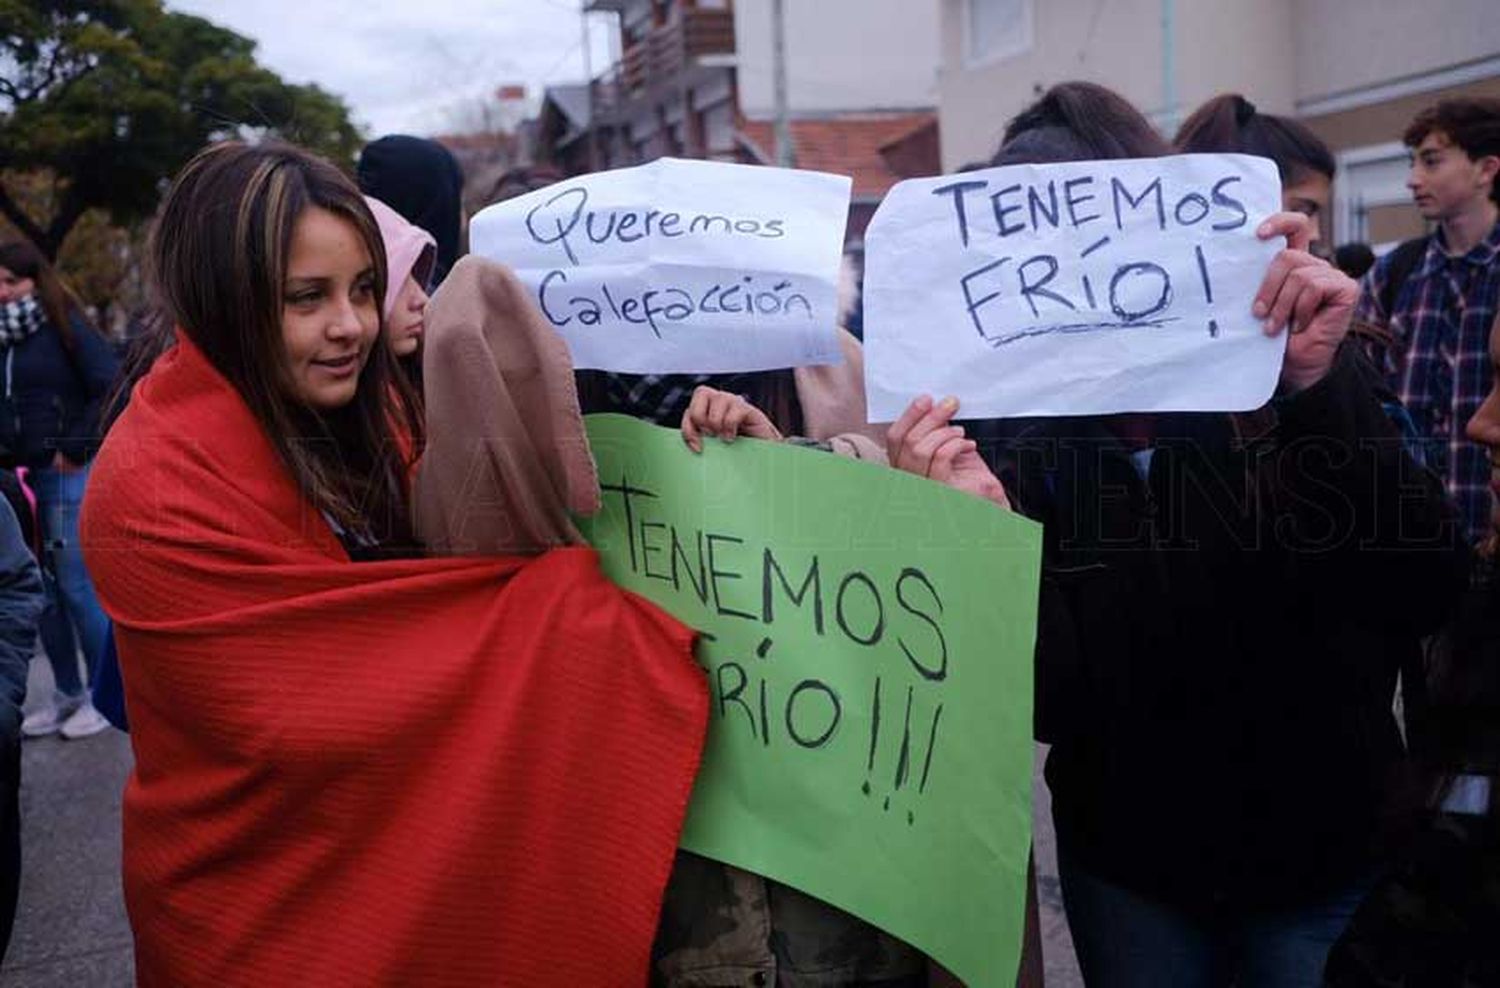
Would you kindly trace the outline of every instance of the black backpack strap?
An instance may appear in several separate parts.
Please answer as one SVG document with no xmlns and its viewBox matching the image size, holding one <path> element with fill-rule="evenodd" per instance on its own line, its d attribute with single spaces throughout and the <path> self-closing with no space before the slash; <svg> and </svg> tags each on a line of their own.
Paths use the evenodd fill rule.
<svg viewBox="0 0 1500 988">
<path fill-rule="evenodd" d="M 1420 264 L 1425 255 L 1429 237 L 1424 236 L 1404 241 L 1391 251 L 1390 260 L 1385 273 L 1385 279 L 1379 294 L 1381 309 L 1388 326 L 1402 287 Z"/>
</svg>

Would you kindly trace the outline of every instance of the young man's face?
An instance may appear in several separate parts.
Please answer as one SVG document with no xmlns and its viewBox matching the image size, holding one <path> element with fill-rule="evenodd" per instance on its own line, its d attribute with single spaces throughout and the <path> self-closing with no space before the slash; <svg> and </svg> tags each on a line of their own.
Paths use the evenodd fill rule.
<svg viewBox="0 0 1500 988">
<path fill-rule="evenodd" d="M 1440 131 L 1433 131 L 1413 150 L 1411 167 L 1407 184 L 1413 195 L 1415 203 L 1424 219 L 1441 222 L 1461 214 L 1489 197 L 1496 169 L 1500 167 L 1500 159 L 1490 155 L 1475 160 Z"/>
</svg>

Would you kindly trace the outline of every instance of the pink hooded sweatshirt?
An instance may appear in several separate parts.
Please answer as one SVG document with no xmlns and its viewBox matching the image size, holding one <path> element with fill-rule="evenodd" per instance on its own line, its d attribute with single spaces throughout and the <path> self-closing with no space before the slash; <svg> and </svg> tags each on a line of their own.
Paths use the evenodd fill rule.
<svg viewBox="0 0 1500 988">
<path fill-rule="evenodd" d="M 436 253 L 436 240 L 427 231 L 414 225 L 382 201 L 366 195 L 366 201 L 377 221 L 387 256 L 388 280 L 382 307 L 383 316 L 387 321 L 391 319 L 396 300 L 407 277 L 412 274 L 425 290 L 433 269 Z"/>
</svg>

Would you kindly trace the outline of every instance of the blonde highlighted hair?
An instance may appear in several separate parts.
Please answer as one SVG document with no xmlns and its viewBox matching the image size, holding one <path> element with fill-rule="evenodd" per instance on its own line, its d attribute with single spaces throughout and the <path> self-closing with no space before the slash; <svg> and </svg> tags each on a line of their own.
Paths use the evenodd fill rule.
<svg viewBox="0 0 1500 988">
<path fill-rule="evenodd" d="M 281 323 L 289 256 L 296 222 L 305 210 L 319 207 L 348 222 L 358 234 L 374 269 L 376 298 L 383 297 L 387 276 L 385 253 L 377 225 L 355 184 L 329 162 L 291 145 L 226 142 L 202 150 L 178 173 L 165 198 L 151 238 L 149 254 L 154 291 L 165 316 L 160 333 L 183 332 L 242 396 L 307 498 L 346 531 L 368 535 L 381 542 L 412 543 L 405 482 L 407 465 L 422 450 L 422 421 L 416 397 L 385 346 L 373 346 L 353 401 L 344 408 L 320 413 L 296 400 L 285 359 Z"/>
</svg>

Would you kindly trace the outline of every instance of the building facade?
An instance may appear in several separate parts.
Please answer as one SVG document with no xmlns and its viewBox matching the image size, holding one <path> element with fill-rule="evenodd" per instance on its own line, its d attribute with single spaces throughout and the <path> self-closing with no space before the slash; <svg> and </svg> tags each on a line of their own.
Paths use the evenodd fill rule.
<svg viewBox="0 0 1500 988">
<path fill-rule="evenodd" d="M 618 55 L 613 64 L 588 84 L 581 102 L 571 86 L 549 89 L 537 127 L 539 157 L 566 174 L 621 167 L 667 155 L 761 164 L 776 163 L 772 0 L 588 0 L 585 11 L 611 13 Z M 854 177 L 847 243 L 857 249 L 870 216 L 888 188 L 901 178 L 935 174 L 940 170 L 937 128 L 938 8 L 929 0 L 785 0 L 784 40 L 793 164 Z"/>
<path fill-rule="evenodd" d="M 588 0 L 584 10 L 615 13 L 619 59 L 590 83 L 586 134 L 590 171 L 647 161 L 664 155 L 725 159 L 734 158 L 736 113 L 734 60 L 735 48 L 734 14 L 728 0 Z"/>
<path fill-rule="evenodd" d="M 1197 105 L 1220 92 L 1241 92 L 1264 111 L 1299 116 L 1331 146 L 1341 163 L 1331 233 L 1336 242 L 1361 240 L 1383 245 L 1423 231 L 1405 188 L 1406 154 L 1398 139 L 1408 120 L 1422 107 L 1450 95 L 1500 95 L 1500 10 L 1489 0 L 1218 0 L 938 0 L 941 16 L 940 116 L 943 165 L 948 171 L 992 155 L 1006 121 L 1050 86 L 1073 78 L 1097 82 L 1121 92 L 1168 133 Z"/>
</svg>

